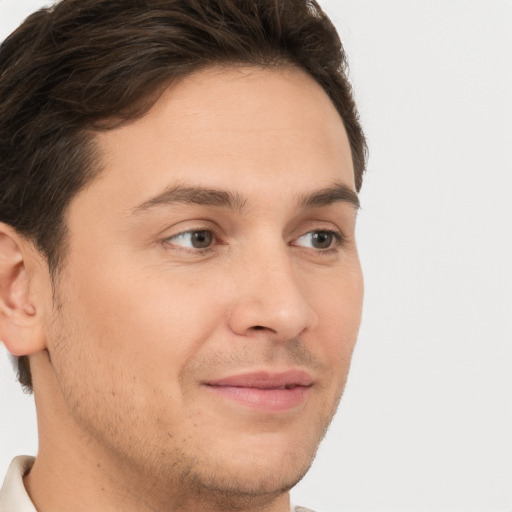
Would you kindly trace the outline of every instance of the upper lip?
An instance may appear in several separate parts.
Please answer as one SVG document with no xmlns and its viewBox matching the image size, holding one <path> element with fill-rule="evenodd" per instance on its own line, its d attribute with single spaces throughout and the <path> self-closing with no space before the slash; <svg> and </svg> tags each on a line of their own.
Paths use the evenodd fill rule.
<svg viewBox="0 0 512 512">
<path fill-rule="evenodd" d="M 277 372 L 261 371 L 249 373 L 245 373 L 224 377 L 219 379 L 206 381 L 206 385 L 221 387 L 234 387 L 264 389 L 285 389 L 298 386 L 307 387 L 313 385 L 313 378 L 307 373 L 301 370 L 286 370 L 288 371 Z"/>
</svg>

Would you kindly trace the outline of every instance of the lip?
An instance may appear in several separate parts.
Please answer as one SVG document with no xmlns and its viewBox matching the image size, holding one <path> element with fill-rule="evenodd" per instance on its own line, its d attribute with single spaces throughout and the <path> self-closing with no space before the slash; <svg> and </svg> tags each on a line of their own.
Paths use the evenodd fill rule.
<svg viewBox="0 0 512 512">
<path fill-rule="evenodd" d="M 207 381 L 203 384 L 217 395 L 243 406 L 260 412 L 269 413 L 283 412 L 300 407 L 305 403 L 308 393 L 314 382 L 312 377 L 308 373 L 298 370 L 289 370 L 281 372 L 270 372 L 264 371 L 234 375 L 215 380 Z"/>
</svg>

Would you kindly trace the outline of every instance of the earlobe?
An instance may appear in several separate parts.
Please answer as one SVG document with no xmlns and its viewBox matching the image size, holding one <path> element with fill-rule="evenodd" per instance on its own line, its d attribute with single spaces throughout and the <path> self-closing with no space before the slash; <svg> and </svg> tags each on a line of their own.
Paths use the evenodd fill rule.
<svg viewBox="0 0 512 512">
<path fill-rule="evenodd" d="M 0 340 L 11 354 L 16 356 L 29 355 L 41 351 L 46 347 L 42 333 L 40 312 L 31 295 L 31 280 L 27 268 L 28 258 L 32 257 L 28 248 L 28 242 L 10 226 L 0 223 Z"/>
</svg>

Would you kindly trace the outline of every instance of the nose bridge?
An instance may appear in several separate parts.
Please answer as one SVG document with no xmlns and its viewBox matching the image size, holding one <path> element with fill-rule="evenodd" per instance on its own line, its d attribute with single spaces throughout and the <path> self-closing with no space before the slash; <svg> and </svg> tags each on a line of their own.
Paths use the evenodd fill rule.
<svg viewBox="0 0 512 512">
<path fill-rule="evenodd" d="M 253 250 L 244 258 L 243 273 L 240 278 L 239 292 L 232 314 L 231 322 L 234 331 L 240 334 L 263 330 L 271 332 L 273 336 L 284 340 L 293 338 L 301 334 L 304 330 L 313 328 L 316 323 L 316 315 L 309 299 L 306 288 L 301 281 L 301 274 L 292 259 L 289 249 L 281 239 L 280 243 L 272 242 L 262 243 L 258 248 Z"/>
</svg>

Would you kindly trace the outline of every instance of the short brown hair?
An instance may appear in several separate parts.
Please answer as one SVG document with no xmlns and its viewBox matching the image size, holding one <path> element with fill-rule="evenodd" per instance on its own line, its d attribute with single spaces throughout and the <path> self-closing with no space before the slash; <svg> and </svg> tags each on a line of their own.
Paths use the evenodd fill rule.
<svg viewBox="0 0 512 512">
<path fill-rule="evenodd" d="M 356 189 L 360 191 L 366 160 L 366 146 L 347 75 L 347 62 L 337 31 L 315 0 L 63 0 L 54 6 L 34 12 L 0 47 L 0 219 L 34 242 L 47 259 L 53 277 L 65 252 L 66 232 L 64 214 L 71 199 L 98 171 L 92 140 L 95 131 L 108 129 L 141 116 L 151 107 L 162 87 L 203 67 L 225 63 L 265 66 L 293 65 L 309 73 L 326 91 L 342 118 L 348 135 L 354 164 Z M 27 391 L 33 390 L 27 356 L 15 359 L 19 380 Z"/>
</svg>

